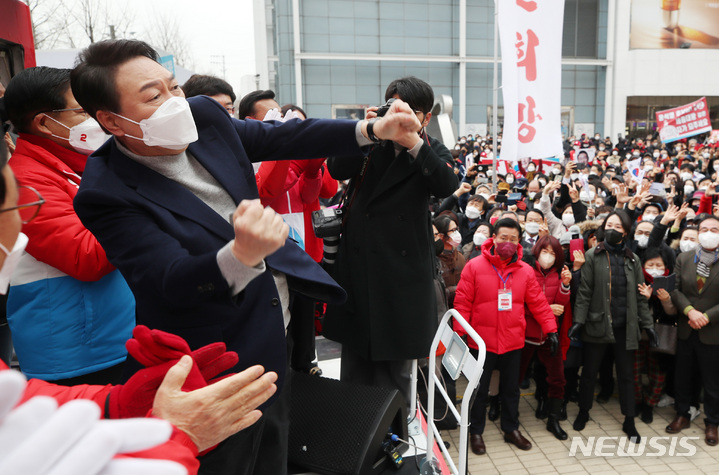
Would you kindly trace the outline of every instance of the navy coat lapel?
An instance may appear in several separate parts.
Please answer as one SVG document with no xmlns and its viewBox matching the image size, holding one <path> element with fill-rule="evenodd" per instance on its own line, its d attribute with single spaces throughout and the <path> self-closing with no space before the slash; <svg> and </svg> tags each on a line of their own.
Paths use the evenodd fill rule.
<svg viewBox="0 0 719 475">
<path fill-rule="evenodd" d="M 255 174 L 250 162 L 246 159 L 241 160 L 239 156 L 222 137 L 220 133 L 212 124 L 199 131 L 200 140 L 190 144 L 188 150 L 219 183 L 230 195 L 237 204 L 244 199 L 257 197 Z M 248 196 L 249 190 L 254 190 L 254 195 Z"/>
<path fill-rule="evenodd" d="M 141 195 L 159 206 L 196 222 L 213 233 L 229 241 L 234 238 L 234 231 L 228 217 L 222 217 L 213 210 L 183 186 L 127 157 L 113 144 L 112 156 L 109 161 L 110 167 Z"/>
</svg>

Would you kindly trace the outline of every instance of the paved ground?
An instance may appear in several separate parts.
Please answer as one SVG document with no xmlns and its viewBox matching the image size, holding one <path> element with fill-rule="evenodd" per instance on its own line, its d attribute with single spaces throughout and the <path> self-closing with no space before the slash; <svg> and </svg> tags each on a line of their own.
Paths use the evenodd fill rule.
<svg viewBox="0 0 719 475">
<path fill-rule="evenodd" d="M 578 411 L 576 404 L 571 403 L 568 407 L 568 420 L 561 423 L 569 437 L 567 441 L 559 441 L 546 430 L 546 422 L 535 418 L 536 401 L 533 396 L 533 386 L 522 392 L 520 403 L 520 432 L 534 444 L 530 451 L 522 451 L 504 441 L 498 422 L 487 421 L 484 437 L 488 452 L 480 457 L 469 452 L 469 473 L 485 475 L 498 474 L 580 474 L 585 473 L 594 475 L 620 473 L 624 475 L 650 473 L 719 474 L 719 446 L 710 447 L 705 444 L 703 414 L 694 420 L 690 428 L 677 435 L 675 440 L 650 440 L 651 437 L 673 437 L 663 429 L 674 417 L 675 413 L 672 407 L 659 408 L 655 410 L 653 424 L 647 425 L 637 418 L 636 427 L 641 436 L 648 439 L 642 454 L 637 456 L 618 456 L 616 448 L 619 443 L 628 451 L 640 449 L 625 441 L 606 441 L 603 449 L 597 450 L 596 437 L 620 437 L 625 435 L 621 429 L 624 418 L 621 414 L 618 397 L 614 395 L 607 404 L 595 404 L 590 413 L 591 418 L 583 432 L 573 431 L 571 424 Z M 582 437 L 585 450 L 591 437 L 595 437 L 595 444 L 589 456 L 576 449 L 576 456 L 569 456 L 572 440 L 576 436 Z M 456 445 L 459 441 L 459 430 L 442 432 L 442 436 L 452 444 L 450 452 L 456 461 L 458 456 Z M 697 437 L 697 439 L 680 441 L 681 437 Z M 687 454 L 695 448 L 695 454 L 681 456 L 677 454 Z"/>
<path fill-rule="evenodd" d="M 699 415 L 692 423 L 690 428 L 675 436 L 666 433 L 664 429 L 676 414 L 671 406 L 654 410 L 654 421 L 650 426 L 636 418 L 636 429 L 646 441 L 643 449 L 621 439 L 605 440 L 603 448 L 597 449 L 597 437 L 625 437 L 621 429 L 624 418 L 621 414 L 618 398 L 616 394 L 605 404 L 595 403 L 586 427 L 581 433 L 573 430 L 571 425 L 578 411 L 576 404 L 570 403 L 568 407 L 568 420 L 561 423 L 569 438 L 565 441 L 559 441 L 546 430 L 546 420 L 535 419 L 534 385 L 523 391 L 520 401 L 520 432 L 534 444 L 531 450 L 524 451 L 504 442 L 498 422 L 487 422 L 484 438 L 487 448 L 487 455 L 477 456 L 469 452 L 469 473 L 474 475 L 553 474 L 619 474 L 626 475 L 650 473 L 655 474 L 679 473 L 683 475 L 700 474 L 719 474 L 719 446 L 709 448 L 704 441 L 704 414 Z M 327 377 L 339 378 L 339 345 L 319 337 L 318 342 L 319 362 Z M 442 437 L 451 444 L 449 451 L 454 461 L 458 464 L 459 429 L 451 431 L 442 431 Z M 580 437 L 582 446 L 588 455 L 577 449 L 574 456 L 569 456 L 573 437 Z M 620 456 L 616 448 L 618 444 L 630 452 L 640 452 L 635 456 Z M 462 394 L 467 381 L 459 378 L 457 395 Z M 595 445 L 589 450 L 590 437 L 595 437 Z M 655 439 L 651 437 L 669 437 L 665 440 Z M 682 440 L 683 436 L 696 438 Z"/>
</svg>

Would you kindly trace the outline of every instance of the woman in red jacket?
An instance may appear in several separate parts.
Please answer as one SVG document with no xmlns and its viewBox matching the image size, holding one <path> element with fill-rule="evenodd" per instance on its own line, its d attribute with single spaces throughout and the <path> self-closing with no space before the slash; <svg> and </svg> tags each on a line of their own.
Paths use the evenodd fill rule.
<svg viewBox="0 0 719 475">
<path fill-rule="evenodd" d="M 550 340 L 549 340 L 529 308 L 526 308 L 525 315 L 527 324 L 526 328 L 525 343 L 521 358 L 520 376 L 519 381 L 523 379 L 528 366 L 535 352 L 547 371 L 546 381 L 537 380 L 536 396 L 539 405 L 548 404 L 547 430 L 560 440 L 565 440 L 569 437 L 559 424 L 564 393 L 565 382 L 562 353 L 552 354 Z M 561 328 L 564 312 L 570 301 L 570 285 L 572 274 L 564 264 L 564 253 L 558 240 L 551 236 L 542 236 L 536 243 L 532 250 L 532 254 L 535 258 L 534 271 L 537 281 L 543 290 L 545 296 L 555 318 L 557 328 Z"/>
<path fill-rule="evenodd" d="M 482 244 L 482 255 L 468 262 L 464 268 L 458 285 L 454 304 L 456 309 L 470 324 L 484 341 L 487 350 L 482 374 L 471 414 L 470 443 L 473 453 L 480 455 L 487 452 L 482 436 L 484 430 L 486 413 L 485 408 L 492 371 L 497 368 L 500 372 L 501 429 L 504 433 L 504 440 L 523 450 L 531 450 L 531 445 L 518 430 L 519 376 L 521 356 L 525 341 L 525 304 L 531 311 L 550 341 L 554 354 L 558 348 L 557 325 L 553 314 L 530 266 L 522 261 L 522 248 L 520 244 L 521 228 L 516 221 L 506 218 L 496 222 L 494 235 Z M 469 345 L 474 356 L 479 355 L 475 344 L 470 338 Z M 455 330 L 460 335 L 467 333 L 455 322 Z"/>
</svg>

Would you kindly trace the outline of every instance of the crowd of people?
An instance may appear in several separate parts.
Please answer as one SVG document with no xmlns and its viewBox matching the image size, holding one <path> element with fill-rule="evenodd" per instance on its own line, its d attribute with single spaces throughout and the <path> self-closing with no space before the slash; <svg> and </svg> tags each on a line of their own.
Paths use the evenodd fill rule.
<svg viewBox="0 0 719 475">
<path fill-rule="evenodd" d="M 426 358 L 441 312 L 456 308 L 480 334 L 488 350 L 471 416 L 470 443 L 474 454 L 487 453 L 482 436 L 487 419 L 500 421 L 505 440 L 526 451 L 532 444 L 519 432 L 519 389 L 531 376 L 536 382 L 537 418 L 547 419 L 547 431 L 564 441 L 568 402 L 579 403 L 572 429 L 581 432 L 589 421 L 598 374 L 601 403 L 613 395 L 615 370 L 625 432 L 634 443 L 641 440 L 635 417 L 649 423 L 659 402 L 673 397 L 677 416 L 665 430 L 674 434 L 690 426 L 703 402 L 707 444 L 716 446 L 719 417 L 719 380 L 711 367 L 719 353 L 719 292 L 715 292 L 719 255 L 719 155 L 714 144 L 693 140 L 663 144 L 653 135 L 640 139 L 568 138 L 564 157 L 503 163 L 494 170 L 492 138 L 464 135 L 451 150 L 425 132 L 435 99 L 430 85 L 415 77 L 400 78 L 387 85 L 384 106 L 370 107 L 362 121 L 312 119 L 294 103 L 280 106 L 273 91 L 254 91 L 238 100 L 231 86 L 219 78 L 197 74 L 182 85 L 159 64 L 157 52 L 141 41 L 113 40 L 93 44 L 82 52 L 74 69 L 32 68 L 16 74 L 6 88 L 2 111 L 16 137 L 1 142 L 0 293 L 8 293 L 7 318 L 20 368 L 31 381 L 21 383 L 0 411 L 17 419 L 35 395 L 50 395 L 59 403 L 88 398 L 109 418 L 160 417 L 173 424 L 160 449 L 134 457 L 170 458 L 191 473 L 286 473 L 291 370 L 321 376 L 315 357 L 315 315 L 324 312 L 323 335 L 342 344 L 341 381 L 396 390 L 409 403 L 411 361 Z M 342 210 L 340 233 L 318 237 L 313 231 L 312 213 L 338 202 Z M 0 325 L 0 356 L 8 362 L 12 349 L 6 328 Z"/>
<path fill-rule="evenodd" d="M 719 185 L 719 154 L 715 143 L 701 137 L 664 144 L 655 135 L 616 142 L 596 136 L 566 139 L 564 157 L 500 164 L 495 172 L 492 162 L 492 137 L 462 135 L 453 149 L 454 169 L 462 181 L 452 196 L 434 203 L 437 249 L 447 301 L 468 320 L 487 344 L 487 361 L 473 410 L 470 443 L 474 454 L 487 453 L 482 436 L 486 411 L 491 421 L 500 417 L 505 439 L 526 450 L 532 446 L 518 431 L 517 404 L 520 384 L 527 386 L 529 376 L 536 380 L 537 418 L 547 418 L 547 429 L 562 441 L 568 437 L 558 422 L 567 419 L 567 402 L 577 402 L 579 407 L 572 428 L 580 432 L 588 424 L 599 374 L 598 402 L 605 403 L 613 393 L 616 378 L 625 434 L 635 443 L 642 441 L 634 417 L 651 424 L 655 407 L 673 403 L 677 414 L 665 432 L 675 434 L 688 427 L 704 405 L 706 444 L 716 445 L 719 413 L 716 371 L 712 367 L 719 341 L 715 338 L 718 284 L 714 281 L 719 253 L 719 206 L 715 199 Z M 492 191 L 492 179 L 498 181 L 497 192 Z"/>
</svg>

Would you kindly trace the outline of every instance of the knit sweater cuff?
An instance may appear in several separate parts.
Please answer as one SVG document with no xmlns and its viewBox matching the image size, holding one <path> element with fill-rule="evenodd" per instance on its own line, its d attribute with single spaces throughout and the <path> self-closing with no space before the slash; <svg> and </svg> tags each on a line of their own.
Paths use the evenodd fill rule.
<svg viewBox="0 0 719 475">
<path fill-rule="evenodd" d="M 263 273 L 266 269 L 264 261 L 254 267 L 249 267 L 237 260 L 232 252 L 231 248 L 232 242 L 229 242 L 217 252 L 217 262 L 222 275 L 227 282 L 233 295 L 237 295 L 255 278 Z"/>
</svg>

